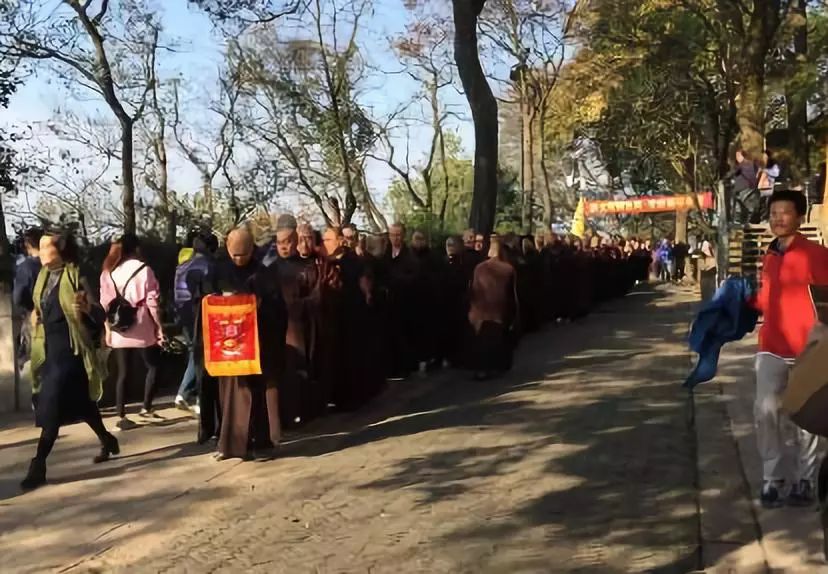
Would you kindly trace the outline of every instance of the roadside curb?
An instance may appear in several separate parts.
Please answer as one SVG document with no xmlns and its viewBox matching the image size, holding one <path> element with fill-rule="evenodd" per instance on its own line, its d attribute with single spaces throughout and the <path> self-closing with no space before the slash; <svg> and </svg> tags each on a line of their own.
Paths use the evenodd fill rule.
<svg viewBox="0 0 828 574">
<path fill-rule="evenodd" d="M 770 572 L 760 526 L 754 507 L 737 440 L 721 383 L 715 381 L 696 388 L 691 398 L 695 415 L 694 423 L 697 447 L 698 489 L 700 528 L 701 559 L 704 572 L 720 574 L 762 574 Z"/>
</svg>

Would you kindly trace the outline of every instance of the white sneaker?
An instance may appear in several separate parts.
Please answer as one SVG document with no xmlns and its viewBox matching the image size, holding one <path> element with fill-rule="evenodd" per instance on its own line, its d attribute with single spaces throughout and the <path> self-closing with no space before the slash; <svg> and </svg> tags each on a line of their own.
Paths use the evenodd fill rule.
<svg viewBox="0 0 828 574">
<path fill-rule="evenodd" d="M 158 414 L 153 410 L 149 410 L 142 408 L 139 413 L 139 417 L 156 420 L 160 420 L 163 418 Z"/>
<path fill-rule="evenodd" d="M 186 400 L 181 395 L 177 395 L 174 401 L 174 403 L 175 407 L 181 410 L 189 410 L 190 408 Z"/>
<path fill-rule="evenodd" d="M 200 406 L 197 402 L 196 404 L 192 406 L 190 410 L 197 416 L 200 416 Z"/>
</svg>

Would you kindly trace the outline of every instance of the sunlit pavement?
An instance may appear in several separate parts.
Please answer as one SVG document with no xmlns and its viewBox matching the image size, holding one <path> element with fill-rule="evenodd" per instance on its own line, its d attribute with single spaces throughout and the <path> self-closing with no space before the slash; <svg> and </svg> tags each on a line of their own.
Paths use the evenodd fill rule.
<svg viewBox="0 0 828 574">
<path fill-rule="evenodd" d="M 684 340 L 693 309 L 693 292 L 657 288 L 608 304 L 579 324 L 552 326 L 524 340 L 511 375 L 480 384 L 455 371 L 399 383 L 361 413 L 316 421 L 300 435 L 289 436 L 278 460 L 253 462 L 213 461 L 205 448 L 194 445 L 195 423 L 182 411 L 164 410 L 165 423 L 121 433 L 123 456 L 103 466 L 90 464 L 97 447 L 89 429 L 68 426 L 49 461 L 50 486 L 23 496 L 16 489 L 38 437 L 32 427 L 7 423 L 0 432 L 0 553 L 3 572 L 85 571 L 188 572 L 690 572 L 709 565 L 712 571 L 761 572 L 776 560 L 786 573 L 813 560 L 803 571 L 814 572 L 821 568 L 816 512 L 783 509 L 769 518 L 753 509 L 738 453 L 751 465 L 749 410 L 751 387 L 747 346 L 726 355 L 722 382 L 704 388 L 695 409 L 680 385 L 690 365 Z M 730 428 L 740 437 L 738 451 Z"/>
</svg>

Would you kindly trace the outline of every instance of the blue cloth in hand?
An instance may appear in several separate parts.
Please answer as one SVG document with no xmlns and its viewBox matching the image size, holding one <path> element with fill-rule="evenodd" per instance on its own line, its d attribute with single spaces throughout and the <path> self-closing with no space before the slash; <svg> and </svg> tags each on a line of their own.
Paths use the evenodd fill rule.
<svg viewBox="0 0 828 574">
<path fill-rule="evenodd" d="M 699 355 L 698 361 L 683 386 L 692 390 L 696 385 L 712 380 L 716 375 L 721 348 L 726 343 L 739 340 L 755 329 L 760 314 L 747 304 L 756 291 L 753 283 L 749 278 L 735 277 L 727 279 L 717 291 L 712 299 L 702 307 L 693 323 L 689 338 L 689 347 Z"/>
</svg>

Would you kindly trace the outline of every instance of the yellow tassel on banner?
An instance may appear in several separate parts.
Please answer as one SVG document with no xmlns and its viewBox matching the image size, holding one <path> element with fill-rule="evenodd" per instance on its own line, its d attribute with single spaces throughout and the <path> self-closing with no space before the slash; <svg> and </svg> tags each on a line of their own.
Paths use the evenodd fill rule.
<svg viewBox="0 0 828 574">
<path fill-rule="evenodd" d="M 580 199 L 573 217 L 571 228 L 571 234 L 579 238 L 583 239 L 586 230 L 585 221 L 585 209 L 583 196 Z"/>
</svg>

